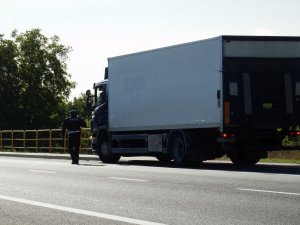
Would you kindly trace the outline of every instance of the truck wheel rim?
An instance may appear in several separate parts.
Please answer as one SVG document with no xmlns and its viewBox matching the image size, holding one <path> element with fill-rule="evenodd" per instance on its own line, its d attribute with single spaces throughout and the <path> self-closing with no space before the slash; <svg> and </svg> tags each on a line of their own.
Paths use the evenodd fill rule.
<svg viewBox="0 0 300 225">
<path fill-rule="evenodd" d="M 184 157 L 185 151 L 183 143 L 181 139 L 179 138 L 175 140 L 175 145 L 174 143 L 175 150 L 175 154 L 179 160 L 182 160 Z"/>
<path fill-rule="evenodd" d="M 108 143 L 106 142 L 105 142 L 101 144 L 101 154 L 105 156 L 107 156 L 109 151 Z"/>
</svg>

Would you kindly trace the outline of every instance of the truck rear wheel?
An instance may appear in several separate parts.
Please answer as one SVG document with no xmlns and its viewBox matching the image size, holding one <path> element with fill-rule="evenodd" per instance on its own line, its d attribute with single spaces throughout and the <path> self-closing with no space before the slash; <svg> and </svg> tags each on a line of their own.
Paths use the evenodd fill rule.
<svg viewBox="0 0 300 225">
<path fill-rule="evenodd" d="M 98 149 L 98 151 L 99 159 L 104 163 L 114 163 L 118 162 L 121 156 L 120 155 L 112 154 L 111 149 L 111 147 L 109 141 L 103 141 L 100 145 Z"/>
<path fill-rule="evenodd" d="M 161 162 L 168 162 L 172 160 L 172 157 L 169 155 L 162 153 L 158 153 L 160 154 L 156 154 L 155 157 Z"/>
<path fill-rule="evenodd" d="M 186 165 L 188 161 L 188 154 L 187 144 L 183 135 L 179 133 L 174 136 L 172 144 L 172 150 L 174 162 L 178 165 L 183 166 L 181 165 Z"/>
<path fill-rule="evenodd" d="M 233 163 L 233 164 L 238 165 L 255 165 L 260 159 L 260 152 L 256 151 L 247 151 L 243 150 L 245 151 L 239 151 L 235 153 L 228 155 L 230 159 Z"/>
</svg>

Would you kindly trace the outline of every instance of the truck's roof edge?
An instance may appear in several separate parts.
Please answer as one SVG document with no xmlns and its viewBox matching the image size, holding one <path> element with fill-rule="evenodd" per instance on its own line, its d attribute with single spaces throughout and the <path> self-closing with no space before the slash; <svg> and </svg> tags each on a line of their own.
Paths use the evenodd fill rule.
<svg viewBox="0 0 300 225">
<path fill-rule="evenodd" d="M 224 35 L 222 36 L 223 40 L 228 41 L 265 41 L 300 41 L 300 36 L 258 36 L 252 35 L 254 36 L 248 35 Z"/>
<path fill-rule="evenodd" d="M 117 56 L 107 58 L 109 59 L 107 60 L 113 59 L 125 57 L 133 55 L 144 54 L 149 52 L 158 51 L 164 49 L 166 49 L 176 47 L 190 45 L 197 43 L 202 42 L 210 41 L 220 39 L 221 41 L 222 36 L 216 36 L 218 37 L 214 37 L 200 40 L 196 41 L 195 41 L 184 43 L 173 45 L 163 47 L 152 49 L 147 50 L 138 52 L 131 53 Z"/>
<path fill-rule="evenodd" d="M 162 47 L 160 48 L 150 49 L 148 50 L 131 53 L 117 56 L 109 57 L 108 60 L 120 58 L 125 57 L 132 55 L 143 54 L 150 52 L 176 47 L 194 44 L 196 43 L 210 41 L 220 39 L 220 40 L 229 41 L 300 41 L 300 36 L 258 36 L 252 35 L 254 36 L 248 35 L 220 35 L 222 36 L 218 36 L 190 42 Z"/>
</svg>

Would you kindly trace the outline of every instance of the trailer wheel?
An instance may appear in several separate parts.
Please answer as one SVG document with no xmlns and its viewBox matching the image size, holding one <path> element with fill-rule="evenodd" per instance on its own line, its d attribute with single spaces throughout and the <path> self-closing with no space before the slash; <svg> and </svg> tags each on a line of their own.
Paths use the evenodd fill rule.
<svg viewBox="0 0 300 225">
<path fill-rule="evenodd" d="M 233 164 L 238 165 L 255 165 L 260 159 L 260 152 L 256 151 L 239 151 L 235 153 L 233 153 L 228 155 L 230 159 L 233 163 Z"/>
<path fill-rule="evenodd" d="M 183 135 L 179 133 L 174 136 L 172 144 L 172 150 L 174 162 L 178 165 L 183 166 L 181 165 L 186 165 L 186 164 L 188 161 L 188 154 L 187 144 Z"/>
<path fill-rule="evenodd" d="M 98 149 L 98 151 L 99 159 L 104 163 L 114 163 L 118 162 L 121 156 L 119 155 L 113 154 L 111 153 L 111 149 L 109 141 L 103 141 L 100 145 Z"/>
</svg>

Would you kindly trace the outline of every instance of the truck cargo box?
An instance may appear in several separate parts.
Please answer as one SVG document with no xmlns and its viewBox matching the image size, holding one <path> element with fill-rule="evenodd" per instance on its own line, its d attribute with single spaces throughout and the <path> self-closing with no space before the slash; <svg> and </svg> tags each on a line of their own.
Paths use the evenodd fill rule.
<svg viewBox="0 0 300 225">
<path fill-rule="evenodd" d="M 108 59 L 109 77 L 109 125 L 111 131 L 149 130 L 212 127 L 220 127 L 222 118 L 220 111 L 220 104 L 217 98 L 217 93 L 221 87 L 222 51 L 222 46 L 221 37 L 213 39 L 186 44 L 117 57 Z"/>
</svg>

